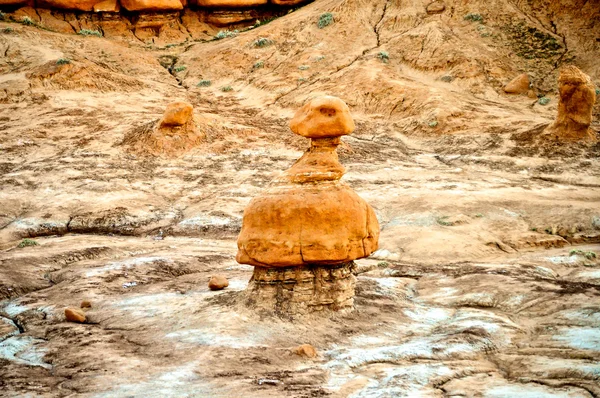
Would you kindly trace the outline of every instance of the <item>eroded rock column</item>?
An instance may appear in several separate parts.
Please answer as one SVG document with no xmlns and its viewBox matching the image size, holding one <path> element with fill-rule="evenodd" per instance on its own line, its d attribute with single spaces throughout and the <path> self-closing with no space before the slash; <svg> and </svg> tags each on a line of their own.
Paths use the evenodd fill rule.
<svg viewBox="0 0 600 398">
<path fill-rule="evenodd" d="M 339 162 L 336 150 L 342 135 L 350 134 L 355 127 L 346 104 L 338 98 L 326 96 L 312 100 L 298 111 L 290 123 L 291 130 L 295 133 L 311 139 L 311 146 L 293 166 L 279 177 L 263 195 L 252 200 L 245 210 L 236 259 L 239 263 L 254 265 L 255 269 L 245 296 L 245 302 L 250 307 L 278 315 L 301 314 L 324 310 L 349 310 L 353 308 L 355 278 L 352 272 L 354 265 L 353 260 L 367 256 L 378 248 L 379 225 L 373 209 L 348 186 L 340 180 L 346 170 Z"/>
</svg>

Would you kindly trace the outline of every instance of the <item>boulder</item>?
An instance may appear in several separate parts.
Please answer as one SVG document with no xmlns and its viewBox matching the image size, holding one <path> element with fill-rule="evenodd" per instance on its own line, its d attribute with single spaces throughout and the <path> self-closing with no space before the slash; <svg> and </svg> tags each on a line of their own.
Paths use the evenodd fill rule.
<svg viewBox="0 0 600 398">
<path fill-rule="evenodd" d="M 85 11 L 92 11 L 95 4 L 99 3 L 102 0 L 38 0 L 36 5 L 41 8 L 59 9 L 63 9 Z"/>
<path fill-rule="evenodd" d="M 120 0 L 121 4 L 126 10 L 131 11 L 152 11 L 175 10 L 179 10 L 183 9 L 183 3 L 179 0 Z"/>
<path fill-rule="evenodd" d="M 268 3 L 268 0 L 193 0 L 197 6 L 211 8 L 239 8 L 254 7 L 264 5 Z"/>
<path fill-rule="evenodd" d="M 297 355 L 308 358 L 314 358 L 317 356 L 317 352 L 313 345 L 307 344 L 303 344 L 293 349 L 293 352 Z"/>
<path fill-rule="evenodd" d="M 70 322 L 83 323 L 86 321 L 86 316 L 85 314 L 82 310 L 74 308 L 66 308 L 65 311 L 65 315 L 66 319 Z"/>
<path fill-rule="evenodd" d="M 214 291 L 217 290 L 221 290 L 228 286 L 229 284 L 227 278 L 221 275 L 215 275 L 210 278 L 208 285 L 209 289 Z"/>
<path fill-rule="evenodd" d="M 80 305 L 80 308 L 91 308 L 92 306 L 91 302 L 88 300 L 83 300 Z"/>
<path fill-rule="evenodd" d="M 166 109 L 162 119 L 160 123 L 160 127 L 169 126 L 183 126 L 191 120 L 193 113 L 193 107 L 191 104 L 184 102 L 173 102 L 168 105 Z"/>
<path fill-rule="evenodd" d="M 442 1 L 435 1 L 427 5 L 426 10 L 427 14 L 439 14 L 443 12 L 444 11 L 446 7 L 444 2 Z"/>
<path fill-rule="evenodd" d="M 550 126 L 545 133 L 551 135 L 553 138 L 566 141 L 595 140 L 596 138 L 590 129 L 592 118 L 593 107 L 596 100 L 595 88 L 589 77 L 576 67 L 571 65 L 566 67 L 561 70 L 559 78 L 559 100 L 557 117 L 553 125 Z"/>
<path fill-rule="evenodd" d="M 355 126 L 348 107 L 341 99 L 330 96 L 323 96 L 310 101 L 297 111 L 290 123 L 290 127 L 293 132 L 304 137 L 312 138 L 337 137 L 350 134 L 354 130 Z"/>
<path fill-rule="evenodd" d="M 504 88 L 504 92 L 510 94 L 525 94 L 529 92 L 530 86 L 530 81 L 529 77 L 525 72 L 511 80 Z"/>
<path fill-rule="evenodd" d="M 120 3 L 116 0 L 105 0 L 95 4 L 93 8 L 94 12 L 119 12 L 120 10 Z"/>
</svg>

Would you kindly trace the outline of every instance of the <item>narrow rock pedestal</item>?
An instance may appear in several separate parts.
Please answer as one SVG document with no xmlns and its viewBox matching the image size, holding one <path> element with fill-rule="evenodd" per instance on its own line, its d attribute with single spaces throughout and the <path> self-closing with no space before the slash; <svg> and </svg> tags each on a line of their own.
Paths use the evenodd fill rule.
<svg viewBox="0 0 600 398">
<path fill-rule="evenodd" d="M 255 267 L 253 275 L 246 292 L 245 299 L 245 305 L 258 311 L 285 317 L 291 314 L 307 314 L 325 310 L 340 311 L 353 309 L 356 279 L 352 272 L 355 266 L 353 260 L 345 263 L 333 265 L 327 264 L 313 264 L 293 267 L 277 268 Z"/>
</svg>

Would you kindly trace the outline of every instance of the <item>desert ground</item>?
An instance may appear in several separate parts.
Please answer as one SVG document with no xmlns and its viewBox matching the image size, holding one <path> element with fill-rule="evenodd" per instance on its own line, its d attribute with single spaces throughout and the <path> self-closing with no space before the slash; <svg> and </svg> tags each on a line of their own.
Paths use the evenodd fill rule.
<svg viewBox="0 0 600 398">
<path fill-rule="evenodd" d="M 0 396 L 13 397 L 401 397 L 600 397 L 600 145 L 598 141 L 558 142 L 539 139 L 557 115 L 560 68 L 575 64 L 600 88 L 600 2 L 596 0 L 437 1 L 403 0 L 318 0 L 294 8 L 253 10 L 252 19 L 218 27 L 188 9 L 173 13 L 105 15 L 27 7 L 6 8 L 0 21 Z M 298 108 L 318 95 L 334 95 L 347 102 L 357 127 L 353 134 L 342 138 L 338 154 L 347 171 L 342 179 L 374 208 L 381 228 L 378 251 L 357 261 L 355 311 L 286 318 L 262 316 L 240 302 L 254 268 L 234 261 L 244 208 L 302 155 L 309 141 L 292 133 L 287 125 Z M 174 100 L 193 104 L 195 123 L 203 138 L 173 153 L 161 154 L 145 137 Z M 508 95 L 502 88 L 522 72 L 531 78 L 529 93 Z M 89 300 L 85 323 L 67 322 L 64 310 Z M 600 131 L 600 95 L 596 97 L 590 130 L 596 139 Z M 219 274 L 230 280 L 227 289 L 209 291 L 208 278 Z M 293 348 L 310 343 L 319 353 L 313 359 L 295 354 Z M 325 26 L 319 21 L 325 13 L 333 17 Z"/>
</svg>

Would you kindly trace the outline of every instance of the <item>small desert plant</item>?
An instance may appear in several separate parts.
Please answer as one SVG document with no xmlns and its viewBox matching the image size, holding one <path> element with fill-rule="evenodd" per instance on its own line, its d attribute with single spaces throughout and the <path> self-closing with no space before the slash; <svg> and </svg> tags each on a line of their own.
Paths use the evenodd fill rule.
<svg viewBox="0 0 600 398">
<path fill-rule="evenodd" d="M 211 80 L 201 80 L 197 83 L 197 87 L 207 87 L 211 85 Z"/>
<path fill-rule="evenodd" d="M 595 259 L 597 258 L 597 254 L 595 252 L 591 251 L 583 252 L 585 251 L 573 249 L 575 250 L 571 250 L 569 254 L 571 256 L 583 256 L 587 259 L 590 260 Z"/>
<path fill-rule="evenodd" d="M 377 263 L 377 267 L 381 268 L 385 268 L 389 266 L 389 263 L 385 261 L 382 261 Z"/>
<path fill-rule="evenodd" d="M 469 13 L 464 16 L 464 20 L 470 21 L 473 22 L 483 22 L 483 18 L 480 14 L 474 13 Z"/>
<path fill-rule="evenodd" d="M 233 90 L 233 88 L 229 85 L 221 87 L 221 91 L 226 92 L 234 91 Z"/>
<path fill-rule="evenodd" d="M 57 66 L 58 65 L 61 65 L 70 64 L 71 61 L 69 59 L 65 58 L 61 58 L 56 61 Z"/>
<path fill-rule="evenodd" d="M 272 21 L 278 18 L 277 16 L 273 17 L 267 18 L 263 20 L 256 20 L 255 24 L 253 26 L 254 28 L 267 24 Z"/>
<path fill-rule="evenodd" d="M 595 92 L 597 96 L 600 95 L 600 90 L 598 87 L 597 89 L 596 87 Z"/>
<path fill-rule="evenodd" d="M 308 70 L 309 68 L 309 66 L 307 65 L 301 65 L 297 68 L 300 70 Z"/>
<path fill-rule="evenodd" d="M 307 82 L 308 80 L 306 78 L 300 77 L 302 78 L 298 78 L 297 82 L 298 80 L 298 84 L 299 83 Z"/>
<path fill-rule="evenodd" d="M 21 248 L 31 246 L 36 246 L 38 245 L 37 241 L 33 240 L 34 239 L 25 238 L 19 243 L 18 248 Z"/>
<path fill-rule="evenodd" d="M 318 27 L 321 29 L 326 28 L 324 27 L 328 26 L 334 22 L 333 14 L 329 12 L 320 15 L 318 22 Z"/>
<path fill-rule="evenodd" d="M 530 230 L 534 232 L 537 232 L 537 227 L 532 227 Z"/>
<path fill-rule="evenodd" d="M 454 77 L 450 75 L 445 75 L 441 77 L 440 76 L 440 80 L 444 82 L 449 83 L 453 81 L 454 79 Z"/>
<path fill-rule="evenodd" d="M 254 47 L 258 47 L 260 48 L 268 46 L 274 43 L 273 42 L 273 41 L 267 38 L 261 37 L 259 38 L 253 42 Z"/>
<path fill-rule="evenodd" d="M 88 36 L 93 36 L 102 37 L 102 33 L 98 30 L 85 29 L 81 29 L 78 33 L 79 35 Z"/>
<path fill-rule="evenodd" d="M 35 23 L 30 17 L 26 16 L 25 16 L 21 18 L 21 22 L 22 24 L 30 26 L 35 25 Z"/>
<path fill-rule="evenodd" d="M 239 32 L 238 31 L 238 30 L 231 31 L 227 30 L 221 30 L 223 31 L 219 31 L 214 37 L 216 40 L 220 40 L 223 39 L 237 36 Z"/>
<path fill-rule="evenodd" d="M 6 16 L 6 14 L 0 11 L 0 20 L 5 20 Z"/>
<path fill-rule="evenodd" d="M 388 63 L 390 58 L 388 53 L 384 51 L 382 51 L 377 54 L 377 58 L 379 58 L 382 62 L 387 63 Z"/>
<path fill-rule="evenodd" d="M 259 69 L 264 67 L 264 61 L 258 61 L 255 63 L 254 64 L 252 68 L 254 70 Z"/>
<path fill-rule="evenodd" d="M 7 27 L 3 29 L 2 32 L 5 33 L 9 33 L 13 32 L 13 29 L 9 27 Z"/>
<path fill-rule="evenodd" d="M 451 226 L 454 224 L 451 222 L 446 220 L 450 217 L 448 216 L 437 217 L 436 221 L 439 225 L 446 226 Z"/>
<path fill-rule="evenodd" d="M 541 105 L 547 105 L 550 101 L 550 99 L 546 97 L 542 97 L 538 99 L 538 103 Z"/>
<path fill-rule="evenodd" d="M 323 55 L 319 56 L 318 56 L 313 59 L 317 62 L 319 62 L 325 59 L 326 57 Z"/>
<path fill-rule="evenodd" d="M 180 66 L 176 66 L 173 70 L 176 72 L 181 72 L 187 69 L 188 68 L 184 65 L 178 65 Z"/>
<path fill-rule="evenodd" d="M 482 218 L 483 216 L 483 214 L 479 213 L 475 214 L 475 217 L 478 218 Z"/>
<path fill-rule="evenodd" d="M 433 128 L 438 126 L 438 121 L 434 120 L 428 122 L 428 126 Z"/>
</svg>

